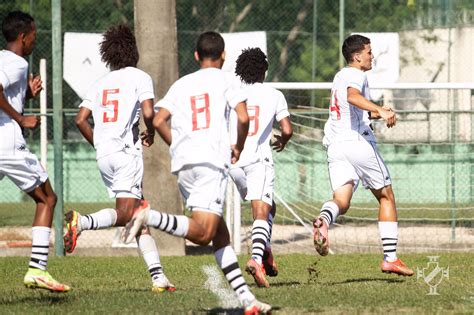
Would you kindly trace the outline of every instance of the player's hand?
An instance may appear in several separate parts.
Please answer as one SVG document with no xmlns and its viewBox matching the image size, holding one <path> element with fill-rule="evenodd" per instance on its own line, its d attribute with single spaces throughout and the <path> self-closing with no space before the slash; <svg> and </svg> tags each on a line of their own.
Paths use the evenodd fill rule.
<svg viewBox="0 0 474 315">
<path fill-rule="evenodd" d="M 142 142 L 142 145 L 146 147 L 150 147 L 154 142 L 154 133 L 149 133 L 148 130 L 146 130 L 140 133 L 140 137 Z"/>
<path fill-rule="evenodd" d="M 36 116 L 22 116 L 22 118 L 19 122 L 19 124 L 22 128 L 33 129 L 37 127 L 40 123 L 40 119 Z"/>
<path fill-rule="evenodd" d="M 275 152 L 280 152 L 285 148 L 286 144 L 287 143 L 283 143 L 282 138 L 280 135 L 274 135 L 275 140 L 272 143 L 273 150 L 277 151 Z"/>
<path fill-rule="evenodd" d="M 232 145 L 231 148 L 232 152 L 231 163 L 234 164 L 239 160 L 241 152 L 235 145 Z"/>
<path fill-rule="evenodd" d="M 28 81 L 28 85 L 31 97 L 36 97 L 40 92 L 43 88 L 42 87 L 42 83 L 43 83 L 40 76 L 33 77 L 33 74 L 30 74 L 29 77 Z"/>
<path fill-rule="evenodd" d="M 378 113 L 382 119 L 384 119 L 388 128 L 395 126 L 396 122 L 396 116 L 394 111 L 390 107 L 386 108 L 386 106 L 379 108 Z"/>
</svg>

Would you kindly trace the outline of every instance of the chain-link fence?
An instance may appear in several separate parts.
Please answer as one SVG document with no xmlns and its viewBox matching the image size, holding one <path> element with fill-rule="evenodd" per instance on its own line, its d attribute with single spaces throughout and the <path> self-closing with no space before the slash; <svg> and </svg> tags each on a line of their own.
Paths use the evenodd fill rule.
<svg viewBox="0 0 474 315">
<path fill-rule="evenodd" d="M 270 66 L 266 81 L 281 82 L 330 82 L 340 66 L 340 39 L 354 32 L 393 32 L 399 36 L 399 82 L 474 82 L 473 46 L 474 34 L 474 1 L 419 0 L 397 1 L 384 0 L 338 1 L 307 0 L 303 1 L 236 1 L 204 1 L 176 0 L 178 43 L 178 59 L 180 76 L 189 73 L 199 68 L 193 57 L 195 41 L 202 31 L 213 30 L 225 33 L 265 31 L 267 50 Z M 63 141 L 64 163 L 64 201 L 66 209 L 74 208 L 86 213 L 114 205 L 114 201 L 108 198 L 97 169 L 94 150 L 85 142 L 75 126 L 74 118 L 80 98 L 64 81 L 63 86 L 64 128 Z M 98 1 L 86 0 L 75 0 L 62 2 L 62 22 L 63 32 L 101 33 L 112 24 L 125 23 L 133 27 L 133 1 L 111 0 Z M 19 235 L 11 226 L 30 226 L 34 211 L 34 203 L 8 180 L 0 181 L 0 248 L 3 241 L 29 240 L 29 231 Z M 40 57 L 48 60 L 47 74 L 51 79 L 51 2 L 46 0 L 31 1 L 19 0 L 0 3 L 0 18 L 4 17 L 8 11 L 19 9 L 32 14 L 36 20 L 38 35 L 35 51 L 28 59 L 31 71 L 37 74 Z M 291 108 L 299 105 L 327 108 L 326 92 L 303 90 L 299 91 L 284 91 Z M 47 86 L 48 96 L 48 171 L 52 179 L 54 169 L 51 82 L 49 78 Z M 402 142 L 418 134 L 435 135 L 425 128 L 442 129 L 449 133 L 449 123 L 445 125 L 418 125 L 405 129 L 398 140 Z M 26 134 L 30 150 L 39 153 L 39 129 Z M 394 103 L 396 109 L 413 111 L 424 105 L 423 101 L 407 102 Z M 462 149 L 472 168 L 472 157 L 473 141 L 471 136 Z M 31 100 L 25 106 L 27 112 L 38 113 L 39 100 Z M 412 150 L 437 150 L 432 139 Z M 428 195 L 438 196 L 435 188 L 422 198 L 406 191 L 413 199 L 429 201 Z M 400 159 L 392 163 L 417 166 L 412 162 Z M 448 150 L 453 149 L 449 144 L 452 139 L 445 139 Z M 472 174 L 470 190 L 472 203 Z M 399 198 L 407 198 L 404 191 Z M 4 48 L 4 41 L 1 37 L 0 44 Z M 405 94 L 401 99 L 409 99 Z"/>
</svg>

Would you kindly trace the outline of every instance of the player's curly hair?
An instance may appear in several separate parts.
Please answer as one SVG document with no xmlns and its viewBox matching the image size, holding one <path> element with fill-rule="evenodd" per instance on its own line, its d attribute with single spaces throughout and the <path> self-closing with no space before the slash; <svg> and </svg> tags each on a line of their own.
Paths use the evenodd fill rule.
<svg viewBox="0 0 474 315">
<path fill-rule="evenodd" d="M 128 26 L 121 24 L 109 28 L 103 35 L 103 40 L 100 44 L 100 52 L 102 61 L 112 70 L 118 70 L 129 66 L 132 67 L 136 67 L 139 59 L 139 55 L 134 34 Z"/>
<path fill-rule="evenodd" d="M 244 83 L 251 84 L 258 82 L 263 82 L 265 77 L 265 73 L 268 69 L 267 57 L 264 52 L 260 50 L 257 46 L 256 48 L 252 48 L 244 49 L 236 61 L 236 65 L 235 72 L 241 79 Z"/>
<path fill-rule="evenodd" d="M 18 37 L 20 33 L 26 33 L 30 32 L 33 28 L 33 24 L 34 20 L 32 16 L 26 13 L 19 11 L 12 11 L 3 19 L 2 26 L 2 32 L 6 41 L 11 42 L 15 41 Z"/>
</svg>

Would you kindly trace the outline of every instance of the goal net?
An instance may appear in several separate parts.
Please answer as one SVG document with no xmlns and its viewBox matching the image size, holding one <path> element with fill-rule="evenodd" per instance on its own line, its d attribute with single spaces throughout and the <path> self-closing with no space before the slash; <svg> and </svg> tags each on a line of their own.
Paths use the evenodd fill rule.
<svg viewBox="0 0 474 315">
<path fill-rule="evenodd" d="M 474 84 L 445 83 L 412 83 L 371 86 L 375 103 L 391 105 L 396 111 L 398 119 L 396 127 L 388 130 L 380 120 L 373 123 L 379 150 L 389 169 L 398 209 L 399 231 L 398 250 L 405 252 L 471 251 L 474 247 L 474 95 Z M 329 183 L 325 150 L 322 145 L 323 127 L 327 119 L 331 83 L 269 83 L 284 93 L 289 104 L 294 131 L 293 137 L 283 152 L 274 154 L 276 179 L 275 184 L 275 200 L 277 204 L 277 216 L 273 227 L 272 246 L 275 252 L 303 252 L 314 251 L 312 243 L 312 221 L 319 213 L 321 205 L 333 196 Z M 340 216 L 329 232 L 330 245 L 333 253 L 368 252 L 382 252 L 377 223 L 378 204 L 370 191 L 359 187 L 355 193 L 349 210 L 346 215 Z M 250 235 L 252 221 L 249 203 L 242 203 L 242 252 L 248 251 L 251 245 Z"/>
</svg>

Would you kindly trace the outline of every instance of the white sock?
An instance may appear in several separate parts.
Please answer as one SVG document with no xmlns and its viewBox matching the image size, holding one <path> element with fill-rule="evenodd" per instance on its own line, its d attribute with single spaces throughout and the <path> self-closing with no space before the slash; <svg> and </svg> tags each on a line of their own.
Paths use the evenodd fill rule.
<svg viewBox="0 0 474 315">
<path fill-rule="evenodd" d="M 332 201 L 326 201 L 322 206 L 320 212 L 320 216 L 326 223 L 329 226 L 336 221 L 336 219 L 339 214 L 339 209 L 336 203 Z"/>
<path fill-rule="evenodd" d="M 378 224 L 380 237 L 382 241 L 382 243 L 384 254 L 384 260 L 392 262 L 398 259 L 396 253 L 398 237 L 398 222 L 383 221 L 379 221 Z"/>
<path fill-rule="evenodd" d="M 116 222 L 117 218 L 117 213 L 115 209 L 110 208 L 106 208 L 94 213 L 87 215 L 81 215 L 80 218 L 81 231 L 84 230 L 93 230 L 102 229 L 114 226 Z"/>
<path fill-rule="evenodd" d="M 148 234 L 140 234 L 136 239 L 139 247 L 148 269 L 153 282 L 163 273 L 163 269 L 161 264 L 160 259 L 159 253 L 154 240 L 152 236 Z"/>
<path fill-rule="evenodd" d="M 48 261 L 49 245 L 49 240 L 51 232 L 51 228 L 42 226 L 32 226 L 32 249 L 31 256 L 29 264 L 29 267 L 42 270 L 46 270 Z"/>
<path fill-rule="evenodd" d="M 252 228 L 252 257 L 257 263 L 261 264 L 262 262 L 264 250 L 268 241 L 269 237 L 269 226 L 267 221 L 263 220 L 258 220 L 258 219 L 254 221 Z"/>
<path fill-rule="evenodd" d="M 148 216 L 147 225 L 152 226 L 160 230 L 172 235 L 182 237 L 186 237 L 189 229 L 189 218 L 183 215 L 174 215 L 161 212 L 154 210 L 150 210 Z"/>
<path fill-rule="evenodd" d="M 246 305 L 255 299 L 255 297 L 250 291 L 245 280 L 242 275 L 240 268 L 237 261 L 237 257 L 234 251 L 231 246 L 227 246 L 217 250 L 214 254 L 218 265 L 224 273 L 225 277 L 229 283 L 232 288 L 236 293 L 240 302 L 244 305 Z"/>
</svg>

